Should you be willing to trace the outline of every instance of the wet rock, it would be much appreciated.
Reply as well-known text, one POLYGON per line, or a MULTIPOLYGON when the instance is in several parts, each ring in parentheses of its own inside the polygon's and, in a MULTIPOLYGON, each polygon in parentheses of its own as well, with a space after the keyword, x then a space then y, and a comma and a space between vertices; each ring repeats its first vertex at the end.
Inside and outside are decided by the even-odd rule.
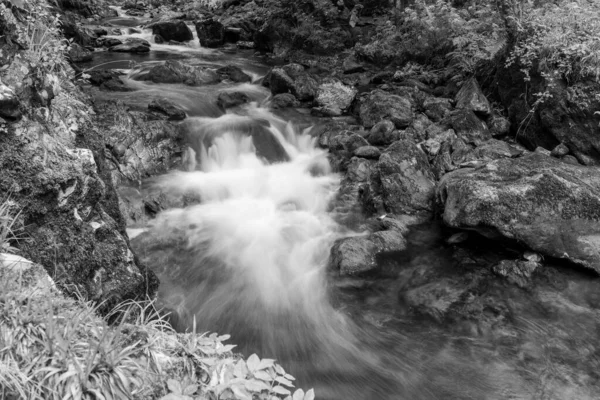
POLYGON ((356 149, 353 154, 354 156, 369 159, 374 159, 376 160, 380 158, 381 152, 377 147, 371 146, 361 146, 356 149))
POLYGON ((254 49, 256 46, 254 42, 250 41, 238 41, 236 44, 237 48, 242 49, 254 49))
POLYGON ((157 44, 161 44, 165 43, 165 39, 162 36, 158 35, 154 35, 154 42, 157 44))
POLYGON ((330 267, 335 270, 339 270, 340 275, 355 275, 371 271, 377 267, 376 260, 376 254, 388 251, 400 251, 406 249, 406 241, 400 232, 394 231, 379 231, 366 236, 351 237, 342 239, 335 242, 331 250, 330 257, 330 267))
POLYGON ((495 139, 490 139, 477 147, 467 155, 461 159, 461 163, 471 162, 478 160, 488 161, 503 158, 514 158, 522 155, 524 151, 512 146, 506 142, 495 139))
POLYGON ((367 137, 368 141, 373 145, 378 146, 387 146, 399 139, 398 134, 399 133, 395 130, 395 126, 393 122, 389 120, 383 120, 376 123, 371 129, 367 137))
POLYGON ((274 68, 269 75, 269 87, 273 94, 290 93, 295 92, 294 87, 294 80, 281 68, 274 68))
POLYGON ((119 39, 115 38, 112 38, 105 37, 98 39, 97 42, 99 46, 110 47, 108 48, 115 46, 123 44, 123 41, 119 39))
POLYGON ((68 54, 69 59, 74 63, 78 63, 90 61, 93 59, 93 53, 74 42, 69 49, 68 54))
POLYGON ((12 88, 0 83, 0 117, 9 120, 16 120, 21 118, 22 114, 21 105, 20 101, 15 93, 12 88))
POLYGON ((153 23, 147 26, 147 28, 152 29, 152 34, 161 36, 165 41, 169 41, 173 40, 179 42, 184 42, 192 40, 193 36, 192 32, 186 24, 186 23, 180 20, 172 20, 170 21, 164 21, 153 23))
POLYGON ((329 80, 319 85, 315 100, 318 105, 335 111, 339 115, 340 115, 349 108, 357 93, 356 89, 347 86, 337 80, 329 80))
POLYGON ((242 69, 236 66, 231 65, 229 66, 222 67, 216 70, 216 72, 219 76, 221 80, 228 80, 239 83, 247 82, 251 82, 252 78, 248 75, 244 73, 242 69))
POLYGON ((456 108, 470 110, 485 117, 489 116, 491 114, 492 110, 491 106, 488 100, 481 90, 480 86, 475 78, 472 78, 465 82, 456 96, 456 108))
POLYGON ((390 94, 378 89, 373 91, 361 100, 359 108, 359 117, 363 125, 368 128, 372 127, 378 122, 383 119, 388 119, 394 123, 396 127, 400 129, 408 127, 414 119, 412 104, 408 98, 390 94))
POLYGON ((376 161, 371 159, 352 157, 346 166, 346 172, 342 180, 334 202, 334 212, 338 217, 339 222, 347 226, 356 228, 360 223, 362 215, 368 215, 378 211, 383 211, 383 207, 380 200, 379 178, 376 161))
POLYGON ((548 256, 565 259, 600 272, 600 256, 597 250, 600 239, 600 170, 596 168, 569 165, 551 157, 536 153, 531 153, 518 158, 495 160, 478 169, 462 169, 446 174, 441 180, 437 190, 437 198, 443 209, 443 221, 453 228, 472 229, 491 237, 501 236, 518 241, 535 251, 548 256))
POLYGON ((531 277, 534 272, 539 265, 539 263, 534 261, 508 260, 504 260, 493 267, 493 272, 499 276, 506 278, 511 283, 523 288, 529 286, 531 277))
POLYGON ((428 214, 433 210, 434 178, 425 153, 415 144, 411 141, 405 140, 400 140, 391 145, 384 151, 379 159, 378 168, 381 180, 383 200, 386 208, 389 212, 399 214, 428 214))
POLYGON ((215 48, 220 46, 224 44, 225 38, 224 26, 217 19, 209 17, 210 18, 204 18, 195 22, 195 26, 200 43, 202 47, 215 48))
POLYGON ((246 93, 240 92, 223 92, 218 95, 217 104, 220 108, 225 109, 232 108, 249 102, 251 100, 246 93))
POLYGON ((274 96, 271 100, 271 107, 274 109, 280 109, 294 107, 299 107, 300 103, 295 96, 289 93, 282 93, 274 96))
POLYGON ((155 83, 183 83, 187 85, 194 86, 217 83, 220 79, 217 73, 213 70, 206 68, 187 65, 175 60, 167 60, 164 64, 156 65, 145 74, 139 77, 138 79, 151 81, 155 83))
POLYGON ((143 39, 133 38, 127 38, 122 44, 110 47, 108 51, 116 52, 139 53, 146 53, 150 51, 151 46, 149 42, 143 39))
POLYGON ((430 97, 423 102, 423 106, 425 114, 429 118, 434 122, 439 122, 452 111, 451 99, 442 98, 430 97))
POLYGON ((148 106, 149 110, 157 111, 168 116, 168 120, 182 120, 186 118, 186 112, 178 106, 169 100, 165 98, 159 98, 153 100, 148 106))
POLYGON ((449 115, 445 120, 454 130, 459 138, 470 144, 478 145, 492 138, 491 133, 484 122, 475 115, 473 111, 469 110, 456 110, 449 115))
POLYGON ((93 30, 94 34, 98 37, 100 37, 108 35, 108 31, 106 29, 102 28, 97 28, 93 30))
POLYGON ((551 156, 558 158, 564 157, 565 156, 570 153, 569 152, 569 148, 565 145, 561 143, 554 148, 551 153, 551 156))

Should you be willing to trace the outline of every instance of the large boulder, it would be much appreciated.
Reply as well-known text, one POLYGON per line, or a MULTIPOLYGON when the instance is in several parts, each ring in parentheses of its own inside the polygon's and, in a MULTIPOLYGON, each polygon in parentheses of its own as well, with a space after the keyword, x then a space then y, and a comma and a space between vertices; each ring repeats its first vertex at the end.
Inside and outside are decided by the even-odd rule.
POLYGON ((593 167, 574 166, 537 152, 515 159, 504 158, 493 161, 478 169, 461 169, 447 174, 442 179, 437 190, 437 199, 443 210, 443 220, 450 227, 475 230, 489 237, 501 236, 515 240, 544 255, 568 260, 583 265, 600 273, 600 187, 600 169, 593 167))
POLYGON ((373 91, 361 100, 359 108, 359 117, 362 123, 365 127, 370 128, 383 119, 388 119, 394 123, 397 128, 402 129, 408 127, 413 120, 414 116, 412 104, 408 98, 390 94, 378 89, 373 91))
POLYGON ((382 195, 386 210, 391 213, 400 214, 427 215, 431 213, 433 209, 434 187, 434 178, 426 154, 415 144, 409 140, 399 140, 387 148, 380 156, 378 166, 382 189, 382 195))
POLYGON ((178 20, 173 20, 169 21, 162 21, 151 24, 146 28, 151 28, 154 35, 159 35, 166 41, 171 41, 184 42, 192 40, 193 36, 192 32, 189 28, 184 21, 178 20))
POLYGON ((220 46, 224 44, 225 40, 225 33, 223 24, 216 19, 211 17, 207 18, 204 18, 195 22, 195 26, 197 33, 199 41, 202 47, 215 48, 220 46))
POLYGON ((485 95, 483 93, 476 79, 472 78, 465 82, 456 96, 456 107, 462 109, 470 110, 485 117, 489 116, 492 112, 492 107, 485 95))
POLYGON ((183 83, 187 85, 194 86, 216 83, 220 81, 219 75, 213 70, 208 68, 188 65, 176 60, 167 60, 164 64, 160 64, 155 66, 146 73, 137 77, 137 79, 151 81, 155 83, 183 83))

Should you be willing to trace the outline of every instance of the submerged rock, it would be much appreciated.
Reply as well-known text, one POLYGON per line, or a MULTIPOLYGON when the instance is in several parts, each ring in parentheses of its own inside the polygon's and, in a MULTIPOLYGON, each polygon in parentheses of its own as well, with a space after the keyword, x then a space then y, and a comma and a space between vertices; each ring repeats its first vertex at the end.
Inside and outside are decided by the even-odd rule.
POLYGON ((533 261, 511 260, 504 260, 493 267, 493 272, 500 276, 505 277, 510 282, 522 288, 524 288, 528 286, 533 273, 539 265, 538 262, 533 261))
POLYGON ((217 104, 220 108, 225 109, 232 108, 249 102, 250 100, 249 96, 243 92, 223 92, 218 95, 217 104))
POLYGON ((159 98, 153 100, 148 106, 149 110, 157 111, 168 116, 169 120, 182 120, 186 118, 186 112, 178 106, 169 100, 165 98, 159 98))
POLYGON ((478 169, 461 169, 447 174, 442 179, 437 190, 437 198, 443 210, 443 220, 447 225, 455 228, 474 229, 487 236, 494 237, 500 235, 523 243, 531 249, 548 256, 565 259, 600 272, 600 255, 598 248, 600 241, 600 168, 573 166, 539 153, 531 153, 520 158, 495 160, 478 169))

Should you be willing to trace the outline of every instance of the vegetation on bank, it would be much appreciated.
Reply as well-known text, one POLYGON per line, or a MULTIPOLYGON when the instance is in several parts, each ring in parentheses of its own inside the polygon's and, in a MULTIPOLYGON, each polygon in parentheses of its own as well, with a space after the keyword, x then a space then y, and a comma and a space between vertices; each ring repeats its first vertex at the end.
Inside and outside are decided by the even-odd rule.
POLYGON ((16 250, 10 243, 16 239, 12 229, 16 210, 13 203, 6 199, 0 207, 0 359, 0 398, 9 400, 26 399, 151 399, 174 400, 244 399, 277 400, 281 399, 314 400, 314 392, 297 389, 292 395, 294 378, 272 359, 261 359, 255 354, 245 359, 231 352, 235 346, 224 344, 229 335, 191 333, 175 333, 162 315, 157 312, 152 302, 130 302, 119 305, 103 318, 96 312, 99 307, 83 300, 65 297, 56 287, 43 268, 11 253, 16 250))

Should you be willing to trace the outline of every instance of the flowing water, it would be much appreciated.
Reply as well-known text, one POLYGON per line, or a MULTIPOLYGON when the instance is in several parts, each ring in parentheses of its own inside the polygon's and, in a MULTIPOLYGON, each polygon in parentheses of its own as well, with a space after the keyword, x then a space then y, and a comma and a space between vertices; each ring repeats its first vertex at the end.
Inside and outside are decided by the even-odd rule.
MULTIPOLYGON (((115 93, 96 92, 97 97, 119 99, 135 107, 145 107, 155 96, 167 97, 186 110, 188 117, 183 124, 190 147, 187 163, 178 170, 154 179, 146 185, 175 197, 191 199, 185 207, 165 210, 132 242, 143 261, 155 270, 161 281, 159 300, 173 312, 172 324, 179 330, 188 330, 194 315, 200 330, 230 333, 240 352, 278 359, 304 388, 314 387, 319 399, 379 400, 384 399, 422 400, 477 399, 598 399, 599 359, 597 348, 600 297, 597 278, 558 266, 548 267, 536 278, 535 289, 522 290, 490 274, 489 265, 515 255, 508 250, 489 251, 492 245, 483 240, 463 249, 444 244, 444 230, 434 225, 417 227, 410 233, 408 251, 381 256, 378 275, 357 279, 342 278, 326 268, 330 249, 336 239, 362 232, 352 232, 337 223, 330 207, 341 180, 330 168, 325 150, 317 148, 308 128, 301 128, 268 110, 269 91, 255 84, 221 84, 199 87, 138 82, 134 78, 142 70, 166 59, 180 59, 189 64, 207 66, 238 65, 257 80, 269 69, 247 52, 207 50, 197 46, 170 46, 153 44, 150 55, 104 53, 95 59, 94 64, 109 62, 129 73, 124 80, 135 92, 115 93), (215 105, 218 92, 234 90, 248 94, 254 102, 225 114, 215 105), (284 151, 287 162, 270 163, 265 160, 284 151), (457 305, 448 310, 449 299, 457 305)), ((121 17, 113 22, 124 27, 132 24, 121 17)), ((152 40, 147 31, 132 35, 152 40)))

